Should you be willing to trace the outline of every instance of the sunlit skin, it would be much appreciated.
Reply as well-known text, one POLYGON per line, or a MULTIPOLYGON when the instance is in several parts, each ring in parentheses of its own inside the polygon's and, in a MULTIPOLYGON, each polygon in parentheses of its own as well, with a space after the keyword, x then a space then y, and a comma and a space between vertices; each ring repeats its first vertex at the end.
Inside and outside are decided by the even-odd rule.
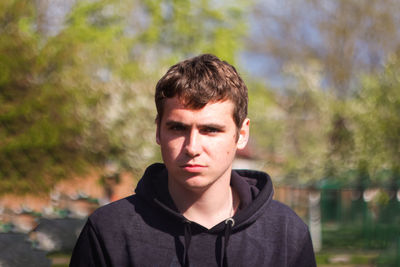
POLYGON ((233 161, 237 150, 246 147, 249 133, 249 120, 247 119, 243 122, 242 127, 238 130, 233 119, 233 102, 227 101, 209 103, 201 109, 195 110, 187 108, 176 97, 165 100, 163 117, 157 124, 157 130, 156 139, 161 148, 162 156, 168 171, 168 184, 170 192, 174 200, 181 200, 190 203, 192 197, 193 203, 199 204, 212 200, 217 209, 219 200, 222 206, 230 204, 225 202, 231 192, 229 184, 233 161))

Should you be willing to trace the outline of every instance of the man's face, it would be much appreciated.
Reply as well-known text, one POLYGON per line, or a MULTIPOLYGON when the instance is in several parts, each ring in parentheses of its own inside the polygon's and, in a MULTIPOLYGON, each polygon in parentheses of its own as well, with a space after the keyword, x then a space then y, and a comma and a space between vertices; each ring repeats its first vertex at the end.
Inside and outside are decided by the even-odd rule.
POLYGON ((221 178, 230 179, 231 170, 236 150, 244 148, 248 140, 249 128, 249 119, 245 120, 242 126, 238 131, 233 119, 233 111, 234 105, 230 100, 226 101, 211 103, 198 110, 188 109, 176 97, 165 100, 163 116, 157 125, 157 142, 161 147, 162 156, 168 171, 170 182, 175 183, 190 190, 205 189, 221 178))

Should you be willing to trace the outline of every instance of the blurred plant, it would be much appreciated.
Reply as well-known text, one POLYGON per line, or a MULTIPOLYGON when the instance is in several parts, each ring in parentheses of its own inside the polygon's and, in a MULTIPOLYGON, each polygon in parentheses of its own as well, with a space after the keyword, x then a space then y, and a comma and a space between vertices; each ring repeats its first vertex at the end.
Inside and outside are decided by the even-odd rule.
POLYGON ((325 89, 341 98, 350 97, 358 87, 358 81, 360 74, 373 74, 380 70, 385 63, 388 56, 398 48, 400 41, 399 20, 400 2, 395 0, 373 0, 366 2, 355 0, 304 0, 288 1, 264 0, 255 2, 251 18, 254 22, 253 32, 248 39, 247 44, 251 53, 256 53, 259 59, 265 59, 269 64, 261 70, 267 79, 274 79, 274 76, 281 76, 282 67, 292 64, 304 65, 312 60, 320 62, 322 73, 322 79, 325 89))
POLYGON ((326 176, 335 179, 341 179, 348 185, 361 186, 365 188, 371 182, 376 185, 397 187, 400 183, 399 179, 400 145, 400 71, 399 59, 393 55, 382 72, 363 76, 362 83, 356 93, 344 99, 333 94, 323 86, 322 69, 315 61, 307 62, 302 66, 296 64, 286 65, 285 72, 290 82, 283 93, 273 93, 260 86, 250 108, 251 113, 256 114, 253 126, 255 138, 259 144, 264 144, 259 148, 267 159, 271 159, 269 165, 273 168, 279 167, 279 174, 286 176, 287 182, 296 183, 305 183, 319 180, 326 176), (388 178, 382 174, 386 170, 391 170, 388 178), (360 176, 367 178, 361 181, 360 176))
POLYGON ((46 192, 60 179, 84 172, 87 168, 103 167, 106 162, 115 162, 119 167, 136 171, 144 168, 149 162, 159 158, 154 139, 154 126, 155 110, 153 102, 153 89, 157 80, 169 65, 185 57, 204 52, 214 53, 232 63, 245 30, 243 4, 234 1, 215 7, 213 1, 165 1, 159 0, 125 1, 108 0, 92 1, 77 1, 66 15, 65 23, 56 31, 47 32, 45 15, 52 11, 40 9, 51 8, 51 4, 41 5, 42 1, 10 0, 0 2, 0 138, 0 193, 46 192))
POLYGON ((392 179, 399 179, 398 172, 400 165, 400 73, 400 59, 394 54, 382 73, 377 75, 364 77, 363 82, 363 86, 359 93, 357 98, 353 104, 353 109, 356 114, 355 118, 357 123, 357 150, 359 158, 367 160, 371 171, 375 173, 384 169, 392 169, 392 179))
POLYGON ((400 33, 398 29, 400 4, 395 0, 370 1, 368 5, 357 0, 323 1, 306 0, 290 1, 255 1, 251 19, 255 25, 247 41, 247 53, 256 57, 265 64, 256 70, 268 86, 259 85, 262 89, 258 90, 256 102, 260 102, 263 94, 268 100, 264 106, 257 104, 257 120, 253 120, 253 132, 257 133, 256 140, 265 146, 260 148, 269 162, 270 168, 278 168, 278 173, 291 183, 307 183, 327 177, 345 180, 350 184, 357 183, 358 176, 368 172, 372 183, 379 184, 378 173, 390 169, 392 173, 392 184, 399 184, 399 113, 399 60, 391 54, 396 54, 400 41, 400 33), (271 140, 275 145, 271 144, 262 138, 271 140))
POLYGON ((274 93, 270 90, 266 91, 261 85, 256 93, 250 89, 250 116, 253 122, 252 135, 261 146, 259 146, 260 153, 268 160, 268 169, 276 169, 277 174, 292 184, 300 184, 314 181, 321 178, 324 174, 324 167, 328 150, 327 134, 330 128, 330 114, 335 99, 329 92, 321 90, 321 67, 317 61, 311 61, 304 65, 292 64, 285 67, 285 72, 289 81, 284 93, 274 93), (253 119, 254 113, 256 120, 253 119))

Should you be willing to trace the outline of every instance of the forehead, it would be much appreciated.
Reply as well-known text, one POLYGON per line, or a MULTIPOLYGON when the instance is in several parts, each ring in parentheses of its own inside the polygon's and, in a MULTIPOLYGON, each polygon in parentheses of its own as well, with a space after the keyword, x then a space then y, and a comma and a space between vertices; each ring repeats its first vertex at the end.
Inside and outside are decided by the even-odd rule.
POLYGON ((173 120, 187 120, 189 121, 193 119, 199 120, 216 121, 222 121, 233 122, 233 115, 234 105, 232 101, 228 100, 215 102, 211 102, 207 104, 203 107, 198 109, 193 109, 186 106, 181 102, 177 96, 172 98, 167 98, 164 103, 164 112, 162 119, 173 120))

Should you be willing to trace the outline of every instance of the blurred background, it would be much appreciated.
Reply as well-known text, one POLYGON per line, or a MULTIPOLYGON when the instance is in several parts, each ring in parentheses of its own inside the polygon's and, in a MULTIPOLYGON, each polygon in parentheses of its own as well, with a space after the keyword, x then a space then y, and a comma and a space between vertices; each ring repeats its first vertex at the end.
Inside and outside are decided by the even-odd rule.
POLYGON ((249 89, 251 128, 251 140, 246 150, 236 156, 235 167, 260 169, 269 172, 275 184, 275 198, 291 206, 310 227, 319 266, 400 266, 400 29, 400 2, 396 0, 250 0, 198 1, 176 0, 1 0, 0 8, 0 266, 67 266, 72 248, 86 217, 97 207, 131 194, 145 167, 161 158, 155 139, 155 109, 153 94, 157 81, 173 63, 200 53, 212 53, 236 66, 249 89))

